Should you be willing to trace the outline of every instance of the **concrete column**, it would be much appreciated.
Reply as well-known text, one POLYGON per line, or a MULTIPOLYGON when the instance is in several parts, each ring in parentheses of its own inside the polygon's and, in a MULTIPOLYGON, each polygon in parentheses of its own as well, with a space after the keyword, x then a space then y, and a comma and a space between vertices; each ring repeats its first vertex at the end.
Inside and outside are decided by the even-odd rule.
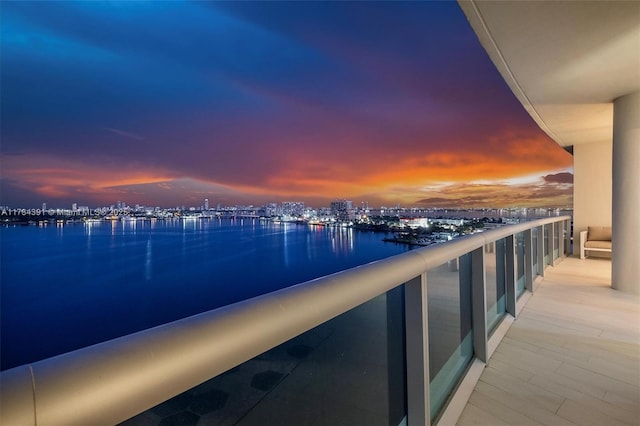
POLYGON ((612 190, 612 287, 616 289, 631 293, 640 294, 640 141, 640 90, 616 99, 614 103, 612 190))

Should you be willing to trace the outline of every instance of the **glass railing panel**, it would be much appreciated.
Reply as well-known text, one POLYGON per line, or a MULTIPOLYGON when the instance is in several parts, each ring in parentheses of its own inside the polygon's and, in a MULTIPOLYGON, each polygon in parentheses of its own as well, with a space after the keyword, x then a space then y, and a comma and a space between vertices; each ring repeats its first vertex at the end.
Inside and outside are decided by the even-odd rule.
POLYGON ((490 335, 492 333, 506 312, 506 301, 505 288, 506 276, 505 272, 506 266, 506 243, 505 239, 501 239, 485 246, 485 255, 486 293, 487 329, 490 335))
POLYGON ((432 269, 427 272, 427 287, 429 338, 430 404, 432 420, 439 413, 448 397, 463 375, 473 355, 472 317, 471 308, 471 257, 469 253, 459 259, 455 259, 432 269))
POLYGON ((208 425, 317 425, 360 424, 387 426, 400 424, 406 417, 406 403, 404 327, 404 286, 400 286, 258 356, 123 423, 128 426, 189 424, 208 425))
POLYGON ((533 265, 532 274, 532 279, 535 280, 538 275, 540 275, 541 271, 538 256, 538 240, 539 236, 538 227, 534 227, 532 230, 532 261, 533 265))
POLYGON ((516 270, 516 294, 519 296, 523 294, 525 290, 525 237, 523 232, 521 232, 516 234, 515 240, 516 248, 515 246, 516 254, 515 252, 516 270))

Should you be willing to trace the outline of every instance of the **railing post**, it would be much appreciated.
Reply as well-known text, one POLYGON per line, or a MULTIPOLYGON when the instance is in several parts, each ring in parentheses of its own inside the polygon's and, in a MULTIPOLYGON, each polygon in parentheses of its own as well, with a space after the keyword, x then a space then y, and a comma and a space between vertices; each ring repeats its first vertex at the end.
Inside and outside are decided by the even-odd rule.
POLYGON ((571 221, 569 220, 565 220, 565 227, 566 231, 565 238, 565 256, 569 256, 572 252, 571 243, 572 232, 571 227, 571 221))
POLYGON ((559 226, 560 232, 558 237, 559 239, 559 257, 564 257, 565 251, 565 236, 566 222, 564 221, 559 221, 559 226))
POLYGON ((565 231, 565 222, 563 221, 559 221, 558 224, 559 235, 558 236, 558 257, 560 258, 564 257, 565 249, 565 236, 564 238, 565 231))
POLYGON ((506 261, 505 268, 506 276, 505 287, 506 307, 506 311, 514 317, 516 317, 516 301, 517 297, 516 284, 516 273, 517 275, 515 256, 515 235, 506 236, 506 261))
POLYGON ((537 274, 544 278, 546 265, 544 257, 545 248, 544 247, 544 242, 546 230, 544 225, 541 225, 538 229, 537 249, 538 253, 538 269, 537 274))
POLYGON ((459 291, 460 299, 459 303, 460 315, 460 340, 462 341, 470 332, 473 333, 472 300, 472 275, 471 254, 469 253, 457 258, 458 262, 459 291))
POLYGON ((533 281, 535 278, 535 273, 536 273, 533 269, 533 250, 535 249, 533 246, 533 236, 532 229, 527 229, 529 230, 524 231, 524 245, 525 279, 525 288, 531 292, 533 292, 533 281))
POLYGON ((386 308, 387 362, 388 418, 390 424, 400 424, 406 416, 406 402, 407 398, 406 393, 406 337, 405 332, 406 328, 405 305, 405 287, 402 285, 386 292, 386 308))
POLYGON ((405 284, 406 353, 407 373, 406 381, 407 385, 407 422, 409 426, 430 425, 429 362, 427 284, 427 276, 426 272, 405 284))
POLYGON ((548 255, 548 265, 550 266, 554 266, 554 249, 555 227, 553 223, 548 224, 549 234, 547 247, 548 255))
POLYGON ((559 222, 553 222, 553 264, 555 267, 556 261, 561 256, 563 255, 560 253, 560 244, 563 242, 560 238, 561 229, 560 228, 561 223, 559 222), (558 255, 556 258, 556 249, 558 251, 558 255))
POLYGON ((484 256, 484 245, 471 252, 471 269, 472 303, 473 337, 473 341, 474 351, 478 359, 486 363, 488 356, 487 348, 488 336, 487 324, 486 301, 486 286, 484 256))

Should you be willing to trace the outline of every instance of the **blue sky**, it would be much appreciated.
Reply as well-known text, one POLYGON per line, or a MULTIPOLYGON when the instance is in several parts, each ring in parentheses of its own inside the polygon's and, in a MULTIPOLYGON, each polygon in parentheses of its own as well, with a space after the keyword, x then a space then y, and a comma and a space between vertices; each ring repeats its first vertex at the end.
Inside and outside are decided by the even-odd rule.
POLYGON ((571 204, 571 158, 534 124, 499 76, 455 2, 2 2, 1 122, 1 205, 70 204, 108 205, 118 201, 152 205, 201 204, 204 197, 225 204, 296 200, 318 205, 339 197, 379 204, 452 206, 563 205, 571 204))

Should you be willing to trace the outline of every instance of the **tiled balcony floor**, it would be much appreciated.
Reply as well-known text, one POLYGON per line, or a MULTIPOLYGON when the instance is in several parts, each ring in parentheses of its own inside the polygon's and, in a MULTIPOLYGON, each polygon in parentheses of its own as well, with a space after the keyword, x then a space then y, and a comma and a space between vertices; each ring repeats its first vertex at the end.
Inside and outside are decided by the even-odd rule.
POLYGON ((610 260, 581 259, 570 257, 546 271, 546 276, 490 359, 458 422, 459 425, 600 425, 640 425, 640 303, 638 298, 610 288, 610 260))

